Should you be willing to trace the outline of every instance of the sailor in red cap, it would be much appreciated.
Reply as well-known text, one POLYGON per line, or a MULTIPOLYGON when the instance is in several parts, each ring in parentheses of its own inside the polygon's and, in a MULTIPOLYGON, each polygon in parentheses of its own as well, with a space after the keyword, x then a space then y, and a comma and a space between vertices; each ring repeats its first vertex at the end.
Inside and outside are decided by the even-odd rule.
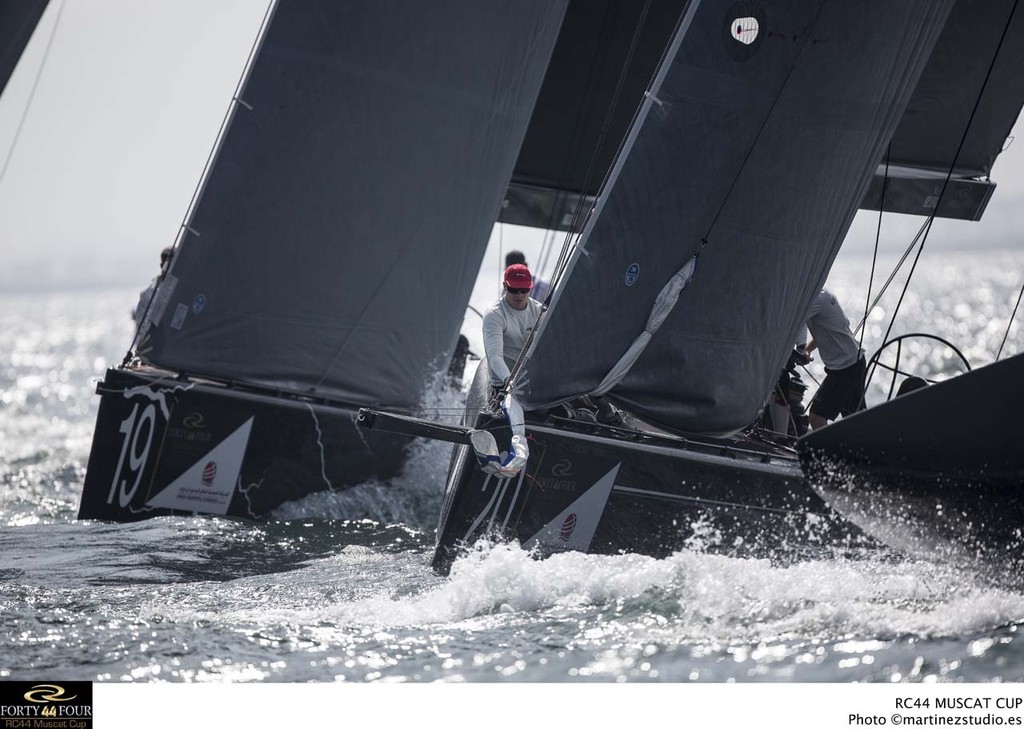
MULTIPOLYGON (((529 457, 529 448, 526 440, 524 412, 512 391, 498 395, 510 377, 511 370, 524 348, 531 332, 536 326, 543 308, 542 304, 529 296, 533 285, 533 278, 526 264, 517 263, 508 266, 503 273, 503 296, 483 315, 483 336, 491 390, 491 399, 499 402, 502 415, 508 420, 509 426, 505 434, 509 436, 507 445, 498 446, 492 434, 486 430, 476 431, 472 437, 473 450, 484 471, 504 478, 514 476, 525 466, 529 457)), ((527 384, 525 371, 520 369, 514 389, 518 390, 527 384)))
POLYGON ((510 375, 511 368, 522 351, 531 330, 535 327, 543 306, 529 297, 533 284, 533 276, 525 264, 513 264, 506 268, 503 275, 503 297, 485 312, 483 319, 483 337, 491 387, 500 388, 510 375))

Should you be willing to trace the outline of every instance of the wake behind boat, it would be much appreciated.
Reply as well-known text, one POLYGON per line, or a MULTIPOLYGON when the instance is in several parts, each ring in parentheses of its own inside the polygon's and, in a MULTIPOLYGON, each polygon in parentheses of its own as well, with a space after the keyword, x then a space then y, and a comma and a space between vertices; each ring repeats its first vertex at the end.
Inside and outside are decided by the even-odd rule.
POLYGON ((1024 481, 1024 457, 1017 405, 1024 403, 1024 353, 903 395, 808 435, 800 441, 801 459, 816 490, 839 512, 887 544, 907 553, 963 563, 988 571, 993 567, 1001 580, 1019 580, 1024 529, 1024 504, 1016 495, 1024 481))

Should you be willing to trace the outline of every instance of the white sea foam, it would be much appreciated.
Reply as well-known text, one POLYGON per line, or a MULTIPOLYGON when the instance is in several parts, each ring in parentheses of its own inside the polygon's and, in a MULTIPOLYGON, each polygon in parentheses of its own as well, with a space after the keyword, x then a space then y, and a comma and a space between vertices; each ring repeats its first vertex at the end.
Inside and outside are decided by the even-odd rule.
MULTIPOLYGON (((174 620, 209 620, 231 624, 333 625, 346 632, 357 630, 435 629, 472 631, 573 616, 603 615, 604 627, 630 645, 667 641, 714 645, 727 645, 835 639, 839 635, 848 640, 955 637, 990 630, 1020 619, 1024 612, 1024 596, 965 581, 962 576, 937 564, 873 559, 809 561, 781 568, 763 560, 742 559, 685 551, 661 560, 637 555, 600 556, 565 552, 539 561, 515 545, 481 545, 454 566, 450 579, 430 579, 410 594, 403 594, 402 584, 427 566, 417 557, 397 571, 395 561, 366 548, 350 548, 345 553, 316 562, 299 571, 276 576, 286 605, 274 605, 274 599, 244 608, 182 614, 178 606, 171 612, 174 620), (331 586, 349 581, 356 573, 372 578, 347 599, 332 601, 309 593, 309 585, 331 586), (299 605, 288 584, 304 592, 301 601, 316 601, 299 605)), ((229 588, 245 594, 265 581, 263 577, 241 579, 229 588)), ((574 639, 587 643, 585 632, 574 639)))

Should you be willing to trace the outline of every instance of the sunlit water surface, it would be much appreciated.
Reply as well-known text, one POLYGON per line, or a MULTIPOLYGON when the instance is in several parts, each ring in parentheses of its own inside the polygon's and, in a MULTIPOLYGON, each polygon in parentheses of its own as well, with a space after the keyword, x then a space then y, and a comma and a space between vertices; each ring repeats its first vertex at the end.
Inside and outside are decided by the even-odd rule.
MULTIPOLYGON (((120 290, 0 296, 0 678, 120 681, 729 681, 1018 681, 1024 679, 1024 644, 1017 628, 1024 620, 1024 595, 946 566, 877 552, 788 561, 786 566, 686 550, 662 561, 634 555, 609 557, 564 554, 537 562, 515 546, 482 545, 443 579, 432 574, 429 562, 448 447, 418 443, 408 472, 390 484, 367 484, 342 494, 321 494, 281 507, 274 522, 250 523, 211 518, 158 518, 127 525, 75 521, 97 403, 93 388, 104 368, 121 360, 130 335, 127 313, 137 292, 120 290)), ((917 272, 891 336, 911 331, 937 332, 961 350, 976 367, 994 360, 1024 276, 1024 255, 998 252, 982 255, 939 254, 917 272), (969 264, 972 286, 952 285, 969 264)), ((858 261, 834 270, 830 285, 855 319, 863 312, 869 261, 858 261)), ((902 282, 870 315, 864 343, 869 354, 878 348, 902 282)), ((955 361, 929 344, 910 350, 916 366, 954 372, 955 361)), ((1024 350, 1021 325, 1011 326, 1003 356, 1024 350)), ((885 384, 878 384, 872 398, 884 398, 885 384)))

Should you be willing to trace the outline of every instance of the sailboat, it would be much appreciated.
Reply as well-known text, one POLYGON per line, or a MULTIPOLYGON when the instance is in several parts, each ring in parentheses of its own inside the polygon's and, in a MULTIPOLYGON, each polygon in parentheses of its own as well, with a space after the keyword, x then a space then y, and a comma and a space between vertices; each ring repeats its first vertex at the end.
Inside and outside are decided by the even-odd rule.
POLYGON ((174 246, 173 257, 125 359, 99 382, 100 407, 78 517, 129 521, 159 515, 200 513, 262 519, 285 501, 395 475, 406 463, 408 438, 356 429, 357 409, 370 405, 404 413, 416 412, 435 377, 447 367, 494 222, 568 230, 580 205, 592 201, 687 0, 449 1, 427 7, 403 0, 375 3, 276 1, 271 6, 220 137, 174 246))
MULTIPOLYGON (((804 437, 798 445, 804 468, 816 491, 845 517, 887 545, 902 552, 955 561, 999 578, 1018 580, 1024 533, 1024 506, 1016 495, 1024 481, 1024 451, 1021 447, 1017 405, 1024 403, 1024 355, 1018 354, 898 396, 804 437)), ((969 56, 936 53, 909 106, 919 117, 902 125, 891 145, 892 164, 906 168, 908 160, 916 160, 917 178, 931 189, 925 190, 931 209, 952 210, 967 200, 987 201, 994 187, 989 174, 1021 110, 1024 90, 1024 12, 1016 2, 957 3, 939 44, 975 49, 969 56), (925 123, 926 110, 938 106, 944 110, 937 124, 925 123), (939 94, 952 83, 957 96, 939 94)), ((891 367, 892 380, 913 374, 902 369, 898 357, 891 367)), ((975 213, 954 215, 970 220, 979 219, 983 204, 975 213)))
MULTIPOLYGON (((966 31, 988 38, 1006 29, 1009 3, 994 3, 982 13, 974 2, 865 3, 815 2, 776 4, 703 1, 688 3, 635 122, 556 285, 524 362, 530 385, 515 393, 524 408, 529 464, 514 476, 478 469, 471 437, 481 428, 509 429, 472 414, 465 428, 436 429, 376 411, 362 413, 365 427, 429 435, 457 442, 448 479, 433 566, 442 573, 479 539, 511 539, 541 555, 561 551, 667 553, 697 542, 734 554, 781 554, 798 549, 875 544, 857 525, 840 517, 807 482, 794 449, 762 438, 750 426, 758 418, 803 327, 810 300, 821 288, 858 207, 972 219, 980 217, 994 184, 970 174, 938 175, 927 143, 912 149, 898 170, 883 162, 891 140, 950 130, 947 114, 967 101, 947 98, 961 76, 956 65, 991 58, 993 46, 964 40, 966 31), (561 419, 550 410, 581 395, 603 395, 627 414, 634 427, 621 428, 561 419)), ((1010 94, 980 127, 979 150, 995 157, 1024 96, 1010 84, 1010 94)), ((488 397, 478 388, 469 403, 484 406, 488 397)))
POLYGON ((403 464, 406 439, 360 432, 354 424, 357 408, 372 404, 408 410, 416 408, 435 373, 447 367, 486 245, 511 176, 567 6, 564 0, 326 2, 280 0, 271 4, 223 129, 135 339, 121 366, 110 369, 98 386, 100 406, 79 512, 79 518, 129 520, 174 513, 261 517, 285 501, 394 474, 403 464))

